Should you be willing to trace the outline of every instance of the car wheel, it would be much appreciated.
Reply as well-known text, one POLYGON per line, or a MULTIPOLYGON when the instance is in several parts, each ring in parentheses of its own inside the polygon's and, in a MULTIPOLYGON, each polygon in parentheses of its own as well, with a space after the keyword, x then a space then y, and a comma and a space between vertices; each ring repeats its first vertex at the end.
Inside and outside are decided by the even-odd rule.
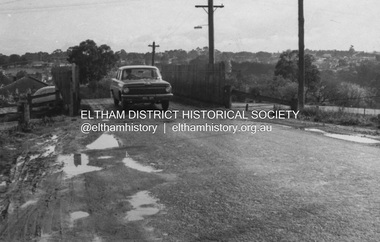
POLYGON ((128 110, 129 109, 129 105, 128 102, 124 101, 122 101, 122 109, 124 110, 128 110))
POLYGON ((165 111, 167 111, 169 106, 169 101, 167 100, 165 100, 161 102, 162 109, 165 111))

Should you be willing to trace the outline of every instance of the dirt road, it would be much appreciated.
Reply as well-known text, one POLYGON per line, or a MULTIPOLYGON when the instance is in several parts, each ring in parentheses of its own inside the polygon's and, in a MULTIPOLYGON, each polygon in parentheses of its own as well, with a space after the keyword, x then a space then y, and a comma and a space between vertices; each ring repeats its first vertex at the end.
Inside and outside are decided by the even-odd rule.
MULTIPOLYGON (((270 124, 247 120, 184 119, 180 114, 176 119, 99 119, 87 120, 66 118, 51 125, 45 131, 39 130, 39 134, 28 136, 27 152, 23 152, 11 174, 8 192, 3 197, 7 201, 0 227, 0 238, 4 241, 377 241, 380 236, 378 226, 380 218, 380 148, 378 144, 365 144, 332 138, 318 132, 311 132, 277 124, 270 124), (99 123, 106 124, 109 130, 112 125, 127 123, 141 128, 156 124, 157 130, 123 132, 119 131, 80 133, 84 122, 99 128, 99 123), (196 125, 206 125, 220 128, 236 126, 248 128, 245 132, 222 131, 191 131, 196 125), (251 129, 256 126, 256 133, 251 129)), ((173 103, 171 110, 194 110, 194 107, 173 103)), ((153 107, 137 107, 137 111, 149 109, 153 107)), ((117 110, 106 105, 106 109, 117 110)))

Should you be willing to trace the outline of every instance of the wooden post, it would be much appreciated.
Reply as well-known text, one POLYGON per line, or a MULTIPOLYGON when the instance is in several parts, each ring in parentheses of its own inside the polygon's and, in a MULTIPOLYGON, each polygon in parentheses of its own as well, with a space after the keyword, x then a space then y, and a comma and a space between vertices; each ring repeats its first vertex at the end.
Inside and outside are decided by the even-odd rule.
POLYGON ((299 61, 298 66, 299 70, 298 75, 298 110, 302 110, 304 109, 305 101, 305 93, 304 89, 305 83, 305 64, 304 51, 305 47, 304 40, 304 9, 303 0, 298 0, 298 11, 299 33, 299 61))
POLYGON ((70 85, 70 97, 69 114, 70 116, 74 116, 77 115, 79 108, 79 79, 77 74, 78 74, 77 70, 78 70, 75 64, 73 64, 72 67, 72 75, 70 85))
POLYGON ((231 86, 228 85, 224 87, 224 93, 225 107, 230 109, 232 107, 231 92, 231 88, 232 90, 231 86))
POLYGON ((24 105, 23 110, 23 124, 28 125, 30 121, 30 116, 31 118, 30 112, 32 101, 31 103, 32 97, 31 99, 31 94, 27 94, 27 98, 23 105, 24 105))
POLYGON ((55 98, 56 102, 55 105, 58 106, 60 102, 60 97, 59 92, 56 88, 55 94, 55 98))
MULTIPOLYGON (((69 108, 69 116, 74 116, 74 84, 73 84, 74 82, 73 77, 74 79, 74 75, 72 73, 72 78, 70 80, 70 97, 69 101, 70 99, 69 108)), ((74 69, 74 65, 76 64, 73 64, 73 71, 74 69)))

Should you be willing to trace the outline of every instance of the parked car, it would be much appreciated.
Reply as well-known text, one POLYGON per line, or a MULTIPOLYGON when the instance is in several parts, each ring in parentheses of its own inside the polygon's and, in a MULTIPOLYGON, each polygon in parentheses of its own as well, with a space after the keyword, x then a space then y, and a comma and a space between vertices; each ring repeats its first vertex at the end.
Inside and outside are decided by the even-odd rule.
POLYGON ((123 109, 128 109, 131 104, 138 103, 160 103, 163 110, 167 110, 169 106, 169 102, 173 95, 171 84, 163 80, 158 68, 154 66, 134 65, 129 66, 124 66, 119 68, 114 79, 113 77, 110 90, 115 105, 117 106, 121 103, 123 109))
POLYGON ((39 89, 32 95, 32 104, 38 104, 38 106, 46 104, 46 106, 52 107, 58 104, 61 104, 62 102, 62 97, 59 93, 58 98, 60 99, 56 100, 57 95, 55 93, 57 90, 55 86, 47 86, 39 89), (35 96, 42 95, 44 94, 52 94, 47 96, 39 97, 35 98, 35 96))

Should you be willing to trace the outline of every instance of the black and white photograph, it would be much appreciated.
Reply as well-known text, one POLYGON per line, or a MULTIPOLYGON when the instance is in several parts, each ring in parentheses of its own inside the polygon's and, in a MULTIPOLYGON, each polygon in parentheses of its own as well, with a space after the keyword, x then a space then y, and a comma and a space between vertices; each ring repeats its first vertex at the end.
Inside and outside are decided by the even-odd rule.
POLYGON ((9 242, 123 242, 173 242, 338 241, 380 241, 380 2, 376 0, 68 0, 0 0, 0 241, 9 242))

